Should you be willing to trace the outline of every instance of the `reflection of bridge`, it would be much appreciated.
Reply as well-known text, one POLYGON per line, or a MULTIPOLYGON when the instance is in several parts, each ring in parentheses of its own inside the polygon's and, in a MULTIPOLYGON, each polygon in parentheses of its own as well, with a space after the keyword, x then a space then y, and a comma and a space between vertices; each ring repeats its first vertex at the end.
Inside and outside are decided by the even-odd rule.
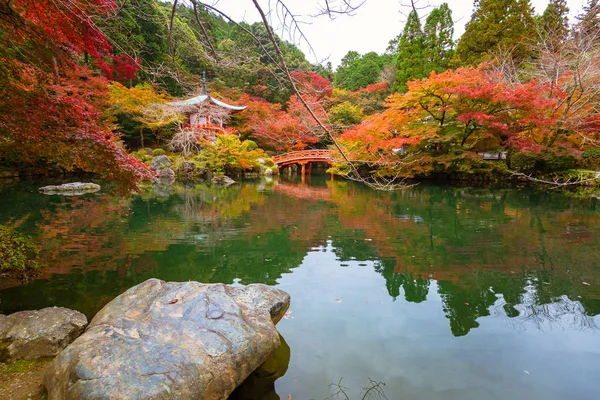
POLYGON ((331 189, 328 187, 319 187, 311 186, 303 184, 295 184, 279 182, 279 183, 273 186, 275 192, 278 192, 288 196, 294 197, 299 199, 310 200, 331 200, 331 189))
POLYGON ((273 162, 279 167, 294 164, 300 164, 302 168, 302 175, 306 174, 306 165, 309 165, 308 171, 310 171, 310 163, 319 162, 330 164, 333 162, 332 151, 330 150, 303 150, 299 151, 295 151, 272 157, 273 162))

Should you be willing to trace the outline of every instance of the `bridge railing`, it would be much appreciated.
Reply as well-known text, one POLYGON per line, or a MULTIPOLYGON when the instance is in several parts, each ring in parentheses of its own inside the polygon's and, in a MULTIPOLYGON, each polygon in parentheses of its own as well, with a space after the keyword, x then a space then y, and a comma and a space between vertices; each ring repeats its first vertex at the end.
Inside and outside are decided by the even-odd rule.
POLYGON ((307 160, 321 160, 332 161, 332 150, 300 150, 287 153, 281 155, 273 156, 272 159, 275 164, 287 163, 287 162, 307 160))

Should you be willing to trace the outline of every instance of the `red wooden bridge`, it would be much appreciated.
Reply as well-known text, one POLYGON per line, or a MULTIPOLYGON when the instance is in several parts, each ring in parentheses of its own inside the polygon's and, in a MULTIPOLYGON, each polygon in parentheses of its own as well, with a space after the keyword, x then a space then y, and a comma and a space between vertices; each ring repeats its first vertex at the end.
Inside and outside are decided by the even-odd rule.
POLYGON ((308 163, 317 162, 322 162, 332 164, 333 160, 332 151, 330 150, 303 150, 299 151, 295 151, 280 155, 274 156, 272 158, 273 162, 279 167, 281 167, 292 164, 297 164, 304 165, 308 163))

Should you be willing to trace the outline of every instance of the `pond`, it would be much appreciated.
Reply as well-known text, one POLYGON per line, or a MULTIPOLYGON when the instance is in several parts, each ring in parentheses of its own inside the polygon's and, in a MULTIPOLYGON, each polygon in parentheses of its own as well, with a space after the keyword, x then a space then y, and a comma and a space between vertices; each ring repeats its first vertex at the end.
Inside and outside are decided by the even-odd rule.
POLYGON ((101 307, 128 288, 152 277, 173 281, 223 282, 230 284, 266 283, 290 292, 292 299, 290 311, 277 327, 285 341, 279 361, 280 375, 273 392, 247 395, 243 398, 325 400, 337 390, 334 384, 341 383, 351 399, 360 399, 362 389, 380 381, 388 399, 598 399, 597 379, 600 368, 600 205, 595 199, 577 200, 561 194, 521 189, 467 188, 424 184, 402 191, 378 192, 352 182, 315 176, 309 182, 279 181, 241 183, 228 188, 212 188, 202 185, 149 189, 128 199, 101 193, 76 197, 49 196, 37 193, 36 182, 0 185, 0 224, 10 224, 31 235, 40 246, 47 266, 36 280, 24 285, 9 281, 0 282, 0 312, 5 313, 56 305, 77 309, 92 317, 101 307))

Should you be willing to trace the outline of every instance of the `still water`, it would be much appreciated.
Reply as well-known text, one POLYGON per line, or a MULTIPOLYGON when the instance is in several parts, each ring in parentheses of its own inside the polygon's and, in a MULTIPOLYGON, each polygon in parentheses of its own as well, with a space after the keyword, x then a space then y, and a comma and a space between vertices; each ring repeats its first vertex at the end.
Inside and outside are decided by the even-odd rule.
POLYGON ((362 389, 380 381, 387 399, 600 399, 600 205, 595 199, 575 200, 562 195, 523 190, 420 185, 403 191, 378 192, 351 182, 312 177, 312 182, 250 182, 227 188, 212 188, 200 185, 150 189, 130 198, 116 198, 107 193, 70 197, 39 195, 33 182, 0 185, 0 224, 9 224, 31 235, 40 244, 47 267, 39 278, 25 285, 0 280, 0 313, 57 305, 77 309, 92 317, 101 307, 128 288, 152 277, 173 281, 221 282, 235 284, 266 283, 290 292, 293 301, 289 312, 277 326, 285 342, 280 350, 276 383, 258 384, 241 398, 325 400, 338 390, 330 384, 341 382, 350 399, 360 399, 362 389))

